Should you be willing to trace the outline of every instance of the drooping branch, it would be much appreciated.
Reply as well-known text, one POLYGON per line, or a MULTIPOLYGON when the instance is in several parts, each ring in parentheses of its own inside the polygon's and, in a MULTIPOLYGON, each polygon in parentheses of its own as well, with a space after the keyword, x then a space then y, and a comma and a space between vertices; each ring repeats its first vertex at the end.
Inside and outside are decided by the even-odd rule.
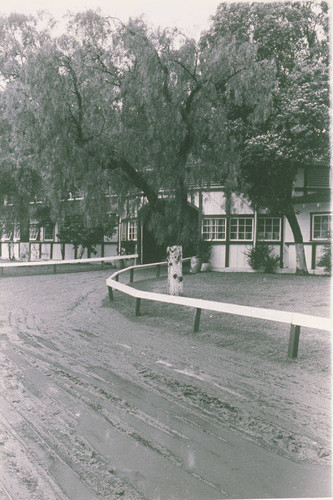
POLYGON ((157 192, 146 180, 125 158, 121 157, 116 153, 114 157, 110 159, 106 167, 107 169, 112 170, 116 170, 118 169, 122 171, 130 181, 135 186, 145 195, 149 202, 153 205, 157 202, 158 196, 157 192))

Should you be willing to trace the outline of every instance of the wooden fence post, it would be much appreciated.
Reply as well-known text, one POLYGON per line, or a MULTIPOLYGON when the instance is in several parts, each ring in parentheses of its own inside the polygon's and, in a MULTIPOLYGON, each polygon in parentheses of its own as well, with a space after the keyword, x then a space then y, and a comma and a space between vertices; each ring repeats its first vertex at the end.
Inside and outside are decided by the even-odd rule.
POLYGON ((291 325, 290 329, 290 333, 288 351, 288 358, 295 359, 297 358, 298 352, 299 341, 300 333, 300 326, 296 325, 291 325))
POLYGON ((119 275, 116 275, 115 278, 116 281, 119 282, 119 275))
POLYGON ((56 270, 56 264, 55 265, 54 263, 53 268, 55 275, 57 271, 56 270))
POLYGON ((113 301, 114 297, 113 296, 113 291, 111 287, 108 287, 108 292, 110 301, 113 301))
POLYGON ((156 268, 156 278, 159 278, 160 276, 160 265, 157 265, 156 268))
POLYGON ((134 279, 134 269, 130 269, 130 283, 133 283, 134 279))
POLYGON ((141 300, 140 298, 136 298, 136 303, 135 314, 136 316, 140 316, 140 312, 141 300))
POLYGON ((196 308, 194 323, 193 333, 194 331, 195 333, 199 331, 200 321, 201 314, 201 310, 200 308, 196 308))

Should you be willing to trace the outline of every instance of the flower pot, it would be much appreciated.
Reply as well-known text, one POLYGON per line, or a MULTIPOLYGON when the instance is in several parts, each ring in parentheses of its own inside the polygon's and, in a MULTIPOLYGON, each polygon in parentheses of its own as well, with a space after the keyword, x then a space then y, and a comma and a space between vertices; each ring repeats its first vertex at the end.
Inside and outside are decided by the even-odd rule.
POLYGON ((118 269, 123 269, 124 267, 124 261, 122 260, 116 260, 115 259, 114 264, 117 270, 118 269))
POLYGON ((196 273, 200 272, 201 262, 199 257, 193 257, 192 256, 191 261, 190 273, 196 273))

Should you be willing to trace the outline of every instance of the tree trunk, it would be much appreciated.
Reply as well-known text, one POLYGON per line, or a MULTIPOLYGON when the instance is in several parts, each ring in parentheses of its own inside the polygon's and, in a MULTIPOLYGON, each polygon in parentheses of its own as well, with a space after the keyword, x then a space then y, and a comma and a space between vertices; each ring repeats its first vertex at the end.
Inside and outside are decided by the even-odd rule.
POLYGON ((81 245, 81 248, 79 252, 79 257, 77 258, 81 259, 83 256, 85 249, 85 247, 81 245))
POLYGON ((168 272, 168 295, 174 295, 179 296, 183 295, 183 283, 182 260, 182 246, 171 246, 167 248, 168 272))
POLYGON ((301 275, 307 275, 308 273, 305 256, 304 246, 302 233, 295 213, 294 207, 291 207, 286 214, 287 219, 291 228, 294 238, 295 243, 296 261, 296 274, 301 275))

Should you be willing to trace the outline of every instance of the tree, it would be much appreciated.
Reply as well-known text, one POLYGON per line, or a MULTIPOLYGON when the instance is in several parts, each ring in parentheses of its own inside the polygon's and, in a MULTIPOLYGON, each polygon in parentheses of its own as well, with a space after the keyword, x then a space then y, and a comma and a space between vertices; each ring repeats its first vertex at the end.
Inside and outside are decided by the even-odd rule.
POLYGON ((103 222, 100 221, 92 227, 87 226, 82 217, 76 216, 66 219, 60 229, 58 234, 59 240, 68 243, 72 243, 75 251, 75 258, 82 258, 85 249, 87 249, 88 257, 91 253, 96 254, 96 245, 102 241, 105 236, 111 237, 114 233, 115 224, 115 220, 106 218, 103 222), (76 253, 80 247, 79 255, 76 253))
POLYGON ((262 4, 221 4, 217 10, 211 29, 203 39, 203 43, 211 44, 222 36, 235 37, 240 43, 250 39, 256 44, 258 59, 274 60, 277 66, 276 85, 273 95, 273 105, 267 119, 258 125, 248 124, 244 118, 237 124, 238 146, 240 158, 237 183, 250 199, 256 208, 268 208, 272 213, 286 216, 292 230, 296 246, 296 273, 307 274, 302 234, 298 222, 293 204, 292 196, 293 184, 298 167, 320 163, 329 163, 329 118, 328 65, 328 23, 326 3, 303 2, 262 4))
MULTIPOLYGON (((79 184, 83 191, 86 206, 98 205, 107 183, 120 195, 133 186, 144 194, 153 214, 150 224, 159 242, 167 246, 182 245, 198 237, 186 202, 190 182, 222 176, 238 161, 238 153, 235 149, 235 129, 240 113, 245 114, 248 123, 257 123, 267 116, 275 80, 275 64, 264 59, 258 61, 256 46, 250 41, 240 43, 227 37, 218 39, 213 46, 201 46, 176 30, 152 30, 139 19, 130 21, 126 26, 117 20, 105 18, 97 12, 88 12, 70 17, 65 34, 57 37, 41 30, 25 46, 15 38, 24 54, 23 58, 12 60, 17 72, 14 80, 5 72, 9 62, 2 71, 7 80, 6 93, 10 94, 16 108, 15 116, 8 108, 7 113, 16 137, 15 148, 24 156, 22 144, 30 147, 29 161, 39 167, 53 211, 58 211, 61 191, 70 181, 79 184), (158 194, 161 187, 168 197, 161 203, 158 194), (29 135, 25 135, 27 117, 30 125, 29 135)), ((31 19, 19 23, 30 34, 31 19)), ((12 30, 4 22, 5 38, 12 37, 12 30)), ((176 275, 181 288, 182 276, 176 275)))

